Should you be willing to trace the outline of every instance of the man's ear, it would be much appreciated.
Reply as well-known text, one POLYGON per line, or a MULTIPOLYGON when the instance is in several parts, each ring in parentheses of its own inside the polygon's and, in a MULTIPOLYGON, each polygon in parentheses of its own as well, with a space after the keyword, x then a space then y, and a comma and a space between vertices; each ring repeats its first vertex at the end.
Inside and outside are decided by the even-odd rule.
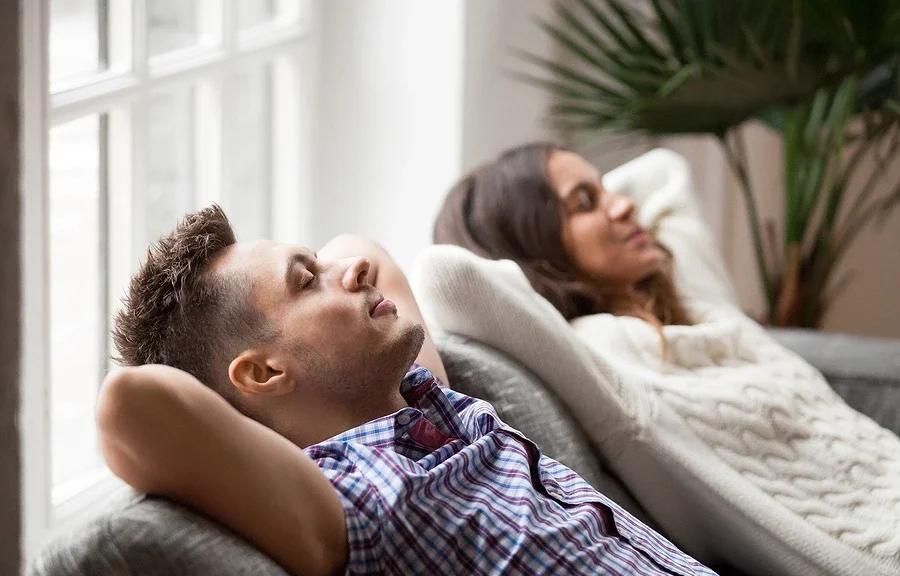
POLYGON ((295 383, 285 370, 285 366, 276 358, 260 350, 246 350, 233 359, 229 367, 229 376, 232 383, 243 393, 257 395, 267 395, 276 396, 290 393, 295 389, 295 383))

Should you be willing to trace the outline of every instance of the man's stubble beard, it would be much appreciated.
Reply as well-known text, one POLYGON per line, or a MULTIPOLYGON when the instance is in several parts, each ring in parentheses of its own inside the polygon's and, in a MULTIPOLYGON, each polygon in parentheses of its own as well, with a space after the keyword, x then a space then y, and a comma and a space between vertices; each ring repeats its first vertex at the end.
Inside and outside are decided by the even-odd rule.
POLYGON ((334 400, 352 405, 356 408, 374 413, 383 412, 382 407, 396 404, 397 400, 402 400, 399 391, 400 382, 416 359, 424 342, 425 332, 422 325, 405 320, 401 320, 408 323, 391 342, 386 343, 383 349, 367 351, 361 358, 361 366, 354 367, 342 366, 331 366, 328 370, 332 382, 331 391, 335 395, 334 400))
POLYGON ((399 378, 402 379, 419 354, 424 343, 425 335, 424 327, 420 324, 411 322, 409 327, 402 334, 397 345, 398 349, 398 362, 393 366, 390 367, 394 372, 399 374, 399 378), (408 352, 402 355, 399 351, 404 349, 408 352))

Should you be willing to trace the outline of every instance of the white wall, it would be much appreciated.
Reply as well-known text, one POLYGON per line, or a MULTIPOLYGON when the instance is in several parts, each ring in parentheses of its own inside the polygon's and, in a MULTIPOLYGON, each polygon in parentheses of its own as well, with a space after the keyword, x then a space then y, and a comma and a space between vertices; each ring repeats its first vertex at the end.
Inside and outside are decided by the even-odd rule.
POLYGON ((320 4, 320 80, 313 185, 311 196, 312 243, 316 248, 338 233, 350 231, 378 238, 404 268, 409 266, 418 250, 430 242, 432 220, 444 193, 460 172, 464 1, 422 2, 415 0, 328 0, 320 4))
POLYGON ((550 19, 553 4, 544 0, 468 0, 466 4, 465 25, 465 47, 462 168, 467 171, 492 158, 507 148, 537 139, 550 137, 551 132, 541 125, 541 118, 548 99, 544 91, 512 78, 510 70, 528 70, 526 65, 512 53, 516 48, 547 57, 551 56, 552 46, 547 35, 540 31, 534 21, 535 15, 550 19))
POLYGON ((551 46, 532 21, 534 13, 549 13, 550 4, 541 0, 445 0, 436 3, 413 0, 329 0, 319 3, 318 47, 320 71, 312 175, 310 243, 317 247, 339 232, 352 231, 377 238, 407 271, 419 250, 431 243, 433 219, 446 193, 462 172, 494 156, 507 147, 548 135, 537 126, 547 98, 540 90, 512 79, 506 72, 519 63, 511 54, 513 46, 546 55, 551 46))

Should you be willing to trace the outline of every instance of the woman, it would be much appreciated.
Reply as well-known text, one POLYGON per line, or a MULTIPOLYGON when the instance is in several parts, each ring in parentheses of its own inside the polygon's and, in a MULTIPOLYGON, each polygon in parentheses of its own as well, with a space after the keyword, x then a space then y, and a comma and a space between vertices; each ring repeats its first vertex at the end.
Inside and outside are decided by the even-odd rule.
MULTIPOLYGON (((459 245, 485 258, 513 260, 520 266, 537 292, 551 302, 567 320, 595 313, 608 313, 638 317, 658 326, 693 324, 692 319, 675 288, 672 252, 636 222, 636 209, 633 199, 604 189, 598 170, 580 156, 548 143, 540 142, 514 148, 462 179, 451 191, 437 219, 434 231, 434 243, 459 245)), ((716 275, 725 276, 721 268, 716 275)))
MULTIPOLYGON (((601 178, 597 170, 580 156, 546 142, 514 148, 462 179, 448 195, 433 231, 435 243, 459 245, 487 259, 509 259, 518 264, 535 290, 554 305, 574 330, 575 340, 554 330, 554 336, 585 345, 591 354, 574 358, 601 368, 606 381, 574 384, 565 378, 545 380, 563 398, 651 514, 674 538, 688 542, 699 532, 705 539, 685 549, 707 563, 722 560, 745 564, 736 542, 749 545, 744 531, 766 525, 772 545, 754 561, 757 573, 886 574, 900 554, 900 538, 894 538, 890 551, 876 551, 879 534, 900 534, 900 442, 896 436, 844 404, 815 369, 786 349, 739 309, 716 243, 700 219, 691 194, 689 170, 683 158, 659 149, 601 178), (600 425, 590 426, 579 406, 588 395, 601 393, 614 405, 600 425), (811 567, 807 573, 785 569, 784 557, 811 567), (635 424, 621 436, 607 428, 635 424)), ((508 334, 490 333, 501 345, 521 340, 526 328, 510 329, 521 315, 506 311, 502 317, 508 334)), ((554 360, 537 355, 518 359, 536 372, 554 360)), ((453 300, 434 290, 428 306, 450 306, 453 300)), ((491 310, 486 305, 466 318, 487 317, 491 310)), ((472 294, 458 306, 480 307, 472 294)), ((451 320, 458 309, 449 309, 442 317, 451 320)), ((550 331, 529 338, 547 338, 550 331)))

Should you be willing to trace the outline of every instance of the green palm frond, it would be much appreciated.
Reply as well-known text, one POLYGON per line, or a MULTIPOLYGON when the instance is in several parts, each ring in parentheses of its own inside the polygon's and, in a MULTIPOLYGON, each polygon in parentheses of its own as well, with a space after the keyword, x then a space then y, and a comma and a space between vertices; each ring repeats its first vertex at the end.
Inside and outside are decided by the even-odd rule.
POLYGON ((874 2, 834 0, 650 0, 638 5, 617 0, 576 0, 577 10, 557 4, 555 22, 540 21, 540 26, 571 57, 566 65, 526 57, 544 73, 543 79, 555 81, 563 90, 551 90, 554 100, 565 104, 573 86, 583 86, 586 78, 628 98, 605 101, 604 111, 615 110, 605 121, 585 111, 579 119, 593 125, 610 123, 651 134, 723 132, 774 107, 787 106, 811 97, 822 87, 837 86, 848 73, 864 75, 900 49, 900 2, 889 0, 874 2), (636 12, 641 7, 651 15, 636 12))

